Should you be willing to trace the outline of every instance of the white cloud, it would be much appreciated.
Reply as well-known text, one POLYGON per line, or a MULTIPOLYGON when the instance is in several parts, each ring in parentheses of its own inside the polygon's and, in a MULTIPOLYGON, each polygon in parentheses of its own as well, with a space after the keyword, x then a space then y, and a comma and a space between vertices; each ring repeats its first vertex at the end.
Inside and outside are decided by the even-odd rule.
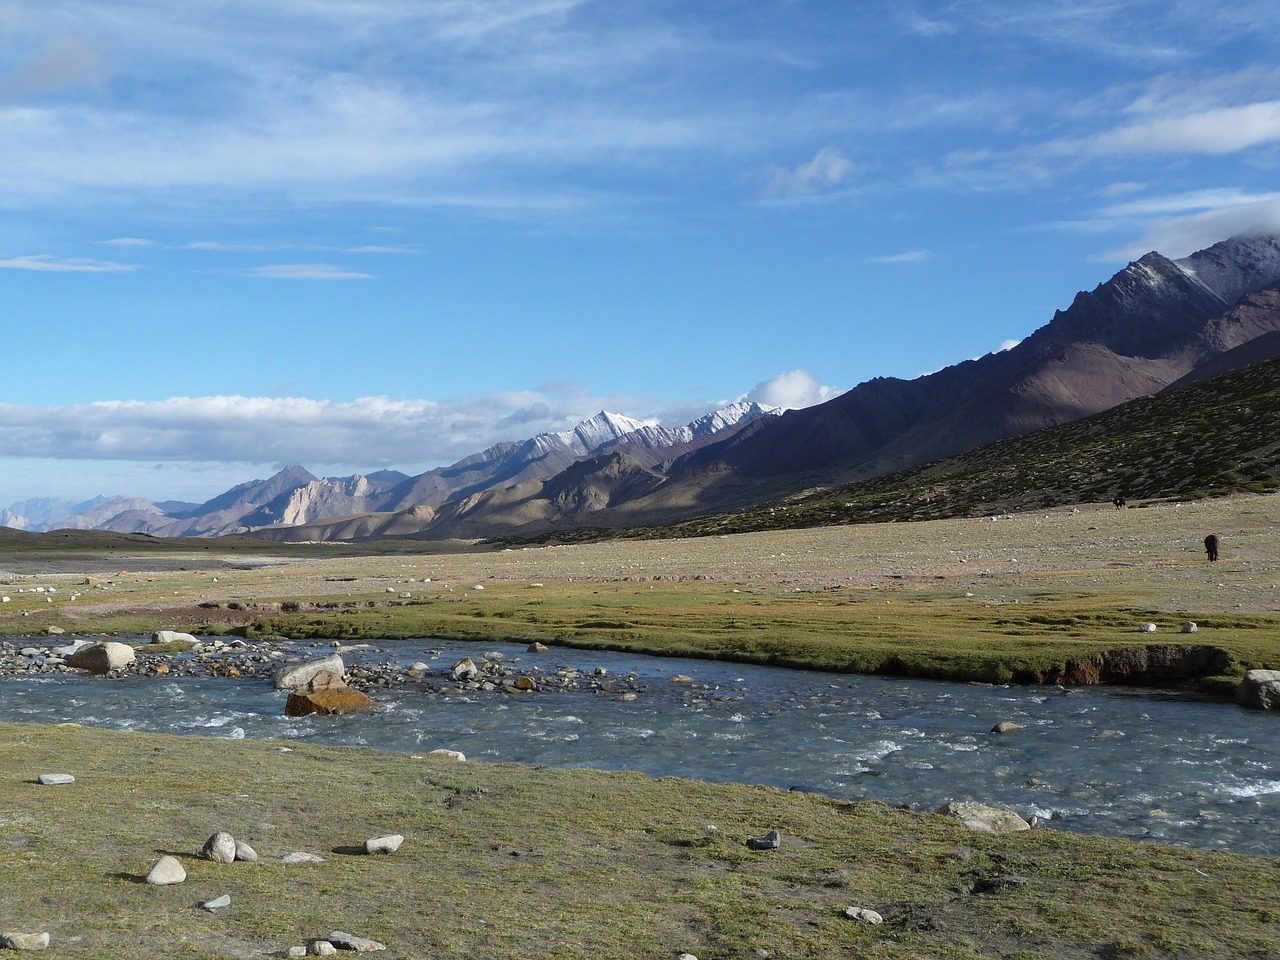
POLYGON ((1137 259, 1147 252, 1155 250, 1170 258, 1181 258, 1231 236, 1280 232, 1280 198, 1265 201, 1235 205, 1205 211, 1188 216, 1160 219, 1150 224, 1140 239, 1110 251, 1100 259, 1122 262, 1137 259))
POLYGON ((305 263, 303 264, 283 264, 254 267, 245 272, 249 275, 273 279, 304 280, 337 280, 374 279, 375 275, 345 269, 334 265, 322 263, 305 263))
POLYGON ((769 174, 762 193, 766 199, 784 199, 800 197, 828 191, 843 184, 851 175, 855 168, 853 162, 838 149, 830 146, 823 148, 810 160, 788 169, 776 169, 769 174))
POLYGON ((745 395, 744 399, 767 405, 789 409, 799 409, 827 401, 844 392, 841 388, 826 386, 806 370, 796 369, 781 373, 770 379, 760 383, 745 395))
POLYGON ((1065 147, 1073 152, 1097 156, 1168 153, 1222 155, 1280 141, 1280 101, 1265 101, 1236 106, 1225 106, 1185 115, 1154 117, 1114 128, 1065 147))
POLYGON ((136 265, 124 264, 116 262, 81 258, 61 258, 43 255, 30 255, 0 260, 0 268, 52 272, 73 272, 106 273, 129 272, 137 269, 136 265))
POLYGON ((1177 194, 1144 198, 1108 207, 1102 212, 1109 217, 1144 217, 1220 209, 1263 203, 1280 199, 1280 192, 1249 194, 1234 188, 1208 189, 1177 194))
POLYGON ((103 245, 126 247, 147 247, 157 245, 157 242, 152 240, 133 237, 119 237, 101 241, 103 245))
POLYGON ((934 255, 931 251, 923 249, 905 251, 894 254, 884 255, 867 258, 865 262, 872 264, 911 264, 925 262, 932 259, 934 255))
MULTIPOLYGON (((12 464, 101 463, 103 467, 81 470, 88 483, 99 484, 98 476, 134 475, 159 464, 188 476, 194 471, 222 471, 223 489, 245 478, 238 472, 297 463, 312 469, 344 473, 394 468, 413 473, 454 462, 503 441, 523 440, 539 433, 565 431, 604 408, 672 425, 683 424, 723 404, 708 402, 692 403, 646 416, 638 397, 593 395, 573 383, 556 383, 533 389, 440 401, 369 396, 350 401, 317 400, 303 397, 178 397, 157 401, 108 401, 52 407, 0 403, 0 448, 12 464)), ((805 370, 792 370, 760 384, 744 398, 775 406, 797 408, 828 400, 841 391, 821 384, 805 370)), ((156 481, 147 480, 153 496, 191 498, 181 486, 156 491, 156 481)), ((36 488, 21 495, 46 495, 47 490, 36 488)))

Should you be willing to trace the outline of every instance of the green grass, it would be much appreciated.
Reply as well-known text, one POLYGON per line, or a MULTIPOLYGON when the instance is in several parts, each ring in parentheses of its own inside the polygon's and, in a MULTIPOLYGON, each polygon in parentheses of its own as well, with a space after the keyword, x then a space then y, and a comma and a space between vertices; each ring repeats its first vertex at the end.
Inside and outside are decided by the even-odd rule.
POLYGON ((945 818, 768 789, 582 770, 535 769, 289 744, 113 733, 78 727, 0 726, 0 927, 49 931, 60 958, 255 957, 340 929, 385 942, 392 956, 496 958, 670 958, 687 951, 704 958, 813 957, 917 958, 1264 957, 1280 953, 1280 868, 1273 859, 1076 836, 1045 829, 1001 837, 973 833, 945 818), (205 838, 220 828, 250 842, 264 858, 257 864, 217 865, 197 858, 205 838), (185 884, 154 888, 138 881, 164 851, 179 857, 189 872, 185 884), (390 831, 406 835, 399 854, 377 857, 345 855, 339 849, 390 831), (784 847, 768 854, 749 851, 743 842, 770 829, 782 831, 784 847), (850 905, 871 907, 887 917, 879 928, 856 925, 841 916, 850 905), (286 867, 278 857, 295 849, 321 854, 325 864, 286 867), (53 770, 72 772, 78 781, 69 787, 40 787, 34 777, 53 770), (196 904, 228 892, 232 907, 211 915, 196 904))

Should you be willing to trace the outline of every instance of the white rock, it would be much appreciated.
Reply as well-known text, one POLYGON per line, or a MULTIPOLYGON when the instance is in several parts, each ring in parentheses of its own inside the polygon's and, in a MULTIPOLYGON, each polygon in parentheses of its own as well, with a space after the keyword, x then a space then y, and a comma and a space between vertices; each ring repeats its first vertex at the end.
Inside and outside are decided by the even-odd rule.
POLYGON ((332 956, 337 953, 337 949, 331 942, 324 940, 318 940, 311 943, 311 954, 317 956, 332 956))
POLYGON ((964 801, 951 801, 939 808, 937 812, 960 819, 970 829, 982 832, 1003 833, 1030 830, 1030 824, 1015 812, 1007 808, 964 801))
POLYGON ((465 754, 459 751, 442 748, 429 751, 429 755, 440 756, 455 760, 459 762, 466 762, 466 758, 465 754))
POLYGON ((397 834, 368 839, 364 843, 365 854, 387 854, 394 853, 403 844, 404 836, 397 834))
POLYGON ((198 639, 193 634, 168 630, 160 630, 153 633, 151 639, 152 643, 161 644, 175 642, 180 642, 199 643, 198 639))
POLYGON ((50 942, 50 935, 46 932, 33 933, 17 932, 6 932, 0 936, 0 942, 7 948, 20 951, 37 951, 46 949, 50 942))
POLYGON ((1153 633, 1157 631, 1157 626, 1155 623, 1147 622, 1140 625, 1140 631, 1144 633, 1153 633))
POLYGON ((1280 671, 1259 669, 1248 670, 1236 691, 1237 701, 1247 706, 1262 709, 1280 709, 1280 671))
POLYGON ((212 912, 226 907, 230 905, 231 899, 229 895, 225 894, 205 902, 201 906, 207 911, 212 912))
POLYGON ((169 885, 182 883, 186 878, 186 871, 178 860, 173 856, 165 855, 158 860, 146 877, 146 882, 155 885, 169 885))
POLYGON ((249 862, 258 862, 259 856, 256 851, 247 843, 238 839, 235 842, 235 854, 234 859, 238 861, 249 862))
POLYGON ((345 665, 340 655, 334 654, 320 660, 284 667, 273 675, 273 684, 276 689, 292 689, 304 685, 324 671, 341 677, 345 672, 345 665))
POLYGON ((75 779, 73 775, 62 773, 51 773, 47 774, 41 774, 38 778, 38 782, 43 785, 62 785, 74 783, 75 779))
POLYGON ((292 864, 317 863, 321 863, 325 862, 323 858, 313 854, 305 852, 295 852, 284 855, 281 859, 281 863, 292 864))
POLYGON ((68 666, 96 673, 106 673, 136 661, 136 655, 132 646, 120 642, 108 641, 99 643, 92 643, 82 647, 68 657, 66 661, 68 666))
POLYGON ((203 846, 202 853, 204 857, 217 863, 228 864, 233 862, 236 858, 236 840, 228 833, 219 831, 211 835, 203 846))
POLYGON ((1182 624, 1181 629, 1181 633, 1193 633, 1198 632, 1198 623, 1191 621, 1187 621, 1182 624))
POLYGON ((883 923, 883 917, 875 911, 869 909, 850 906, 845 908, 844 915, 849 919, 872 925, 883 923))

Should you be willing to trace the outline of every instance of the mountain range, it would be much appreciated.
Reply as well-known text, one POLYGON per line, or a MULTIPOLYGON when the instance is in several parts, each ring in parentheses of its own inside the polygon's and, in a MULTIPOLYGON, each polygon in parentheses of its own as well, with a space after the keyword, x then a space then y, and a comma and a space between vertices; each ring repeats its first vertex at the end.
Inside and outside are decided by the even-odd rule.
POLYGON ((371 515, 380 519, 365 524, 372 530, 381 524, 396 529, 405 523, 385 520, 406 512, 412 519, 435 515, 433 509, 453 500, 465 501, 487 490, 542 480, 559 474, 581 461, 596 455, 626 455, 634 461, 657 465, 736 432, 754 419, 779 415, 782 410, 753 402, 736 402, 683 426, 671 428, 603 411, 565 432, 541 434, 520 442, 503 442, 448 466, 414 476, 391 470, 347 477, 318 478, 301 466, 286 467, 268 479, 245 482, 202 504, 173 501, 157 503, 130 497, 100 497, 77 505, 50 499, 29 499, 0 512, 0 525, 33 531, 56 529, 93 529, 171 537, 240 535, 261 528, 292 528, 333 518, 371 515))
POLYGON ((1238 236, 1176 261, 1150 252, 1073 302, 1011 349, 962 362, 916 379, 874 378, 821 405, 785 412, 741 403, 674 430, 603 411, 569 431, 502 443, 453 464, 412 477, 393 471, 342 478, 317 478, 301 467, 289 467, 269 479, 242 484, 202 505, 119 498, 76 505, 60 518, 49 501, 26 501, 0 513, 0 524, 36 529, 78 527, 169 536, 214 536, 238 532, 279 541, 523 537, 582 528, 664 524, 748 507, 806 490, 832 487, 915 467, 1058 424, 1068 423, 1160 391, 1259 362, 1280 352, 1280 236, 1238 236))

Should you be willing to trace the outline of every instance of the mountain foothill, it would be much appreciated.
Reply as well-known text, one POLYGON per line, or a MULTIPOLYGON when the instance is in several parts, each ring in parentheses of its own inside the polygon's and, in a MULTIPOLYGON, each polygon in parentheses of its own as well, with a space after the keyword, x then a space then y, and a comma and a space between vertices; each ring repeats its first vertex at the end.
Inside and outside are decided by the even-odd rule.
POLYGON ((1228 378, 1280 354, 1280 235, 1237 236, 1177 260, 1150 252, 1070 303, 1014 347, 913 379, 876 377, 823 404, 788 412, 748 402, 736 403, 679 428, 668 428, 603 411, 568 431, 499 444, 454 463, 412 477, 394 470, 323 479, 296 465, 265 479, 242 483, 203 504, 106 497, 78 505, 40 498, 0 509, 0 524, 33 531, 72 528, 173 537, 212 537, 237 534, 277 541, 524 538, 568 535, 577 530, 659 526, 748 509, 802 492, 867 482, 1125 406, 1214 377, 1228 378))

